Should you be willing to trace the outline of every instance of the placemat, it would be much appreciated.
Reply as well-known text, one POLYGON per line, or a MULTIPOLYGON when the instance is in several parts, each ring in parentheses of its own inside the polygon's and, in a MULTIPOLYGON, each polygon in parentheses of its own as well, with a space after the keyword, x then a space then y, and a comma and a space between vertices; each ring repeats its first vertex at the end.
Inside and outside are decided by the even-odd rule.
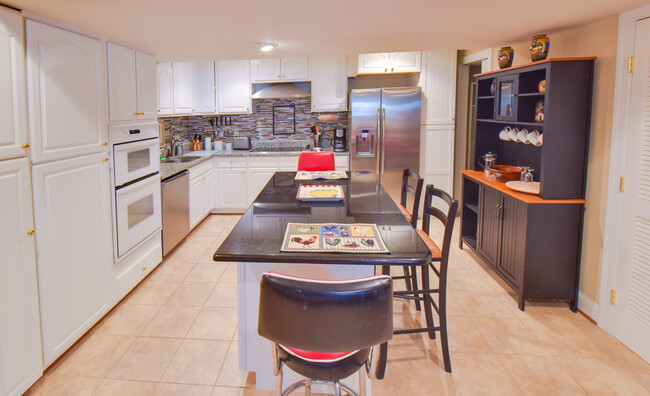
POLYGON ((328 223, 317 224, 303 223, 288 223, 281 248, 282 252, 331 252, 354 253, 389 253, 376 224, 350 224, 328 223))
POLYGON ((334 201, 339 201, 344 199, 344 192, 342 186, 338 185, 302 185, 299 186, 296 198, 302 201, 313 201, 317 202, 334 201))
POLYGON ((331 180, 338 179, 347 179, 347 175, 345 171, 298 171, 296 173, 295 180, 304 180, 327 179, 331 180))

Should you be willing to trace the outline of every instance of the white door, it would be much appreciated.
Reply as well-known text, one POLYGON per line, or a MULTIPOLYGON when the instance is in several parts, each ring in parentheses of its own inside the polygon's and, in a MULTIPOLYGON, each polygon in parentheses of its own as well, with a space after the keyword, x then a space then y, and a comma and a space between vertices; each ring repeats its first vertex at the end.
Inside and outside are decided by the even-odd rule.
POLYGON ((345 111, 347 107, 347 87, 346 56, 319 56, 317 57, 312 57, 310 65, 311 71, 311 100, 312 106, 311 111, 345 111))
POLYGON ((30 387, 42 374, 43 368, 42 357, 34 237, 31 231, 33 228, 31 184, 28 158, 15 159, 17 160, 0 161, 0 226, 0 249, 2 256, 0 265, 0 395, 20 395, 30 387))
POLYGON ((281 78, 281 69, 280 58, 270 58, 266 59, 254 59, 250 61, 251 73, 251 82, 258 82, 279 81, 281 78))
POLYGON ((173 112, 173 88, 172 65, 171 63, 159 63, 156 68, 157 82, 158 109, 157 113, 161 116, 166 115, 171 115, 173 112))
POLYGON ((108 43, 108 75, 109 97, 109 121, 123 121, 134 120, 138 118, 137 109, 136 86, 136 58, 134 50, 114 43, 108 43))
POLYGON ((155 57, 151 55, 142 52, 136 51, 136 71, 137 111, 140 113, 138 119, 145 120, 157 119, 157 115, 156 72, 156 64, 155 57))
POLYGON ((172 66, 173 72, 173 114, 191 114, 194 110, 193 106, 194 104, 193 99, 194 95, 193 62, 174 62, 172 66))
POLYGON ((216 114, 216 101, 215 78, 215 62, 213 61, 194 62, 194 71, 193 75, 194 81, 194 114, 216 114))
POLYGON ((281 77, 283 80, 296 81, 305 81, 309 80, 309 57, 282 57, 281 60, 281 77))
POLYGON ((417 51, 412 52, 400 52, 390 53, 390 67, 389 72, 399 73, 412 72, 421 72, 421 52, 417 51))
POLYGON ((226 114, 249 113, 251 106, 250 64, 248 60, 232 60, 228 61, 217 61, 217 90, 218 112, 226 114))
POLYGON ((219 197, 219 208, 221 209, 242 210, 246 208, 247 197, 246 192, 246 168, 233 168, 231 169, 218 169, 218 184, 217 189, 219 197))
POLYGON ((616 279, 616 303, 615 314, 617 318, 613 334, 645 360, 650 363, 650 135, 650 18, 636 22, 636 31, 634 53, 634 69, 631 86, 630 110, 629 114, 625 172, 626 186, 622 201, 623 207, 620 232, 620 245, 618 249, 620 257, 616 279))
POLYGON ((97 152, 105 149, 102 143, 107 142, 106 115, 105 61, 103 44, 98 40, 30 20, 26 21, 27 42, 27 73, 29 125, 32 161, 37 163, 97 152))
POLYGON ((27 124, 26 97, 23 20, 19 12, 0 7, 0 88, 0 119, 2 123, 0 127, 0 159, 22 156, 27 152, 21 146, 27 142, 27 124))
POLYGON ((45 366, 49 365, 104 315, 111 307, 111 291, 113 268, 110 184, 107 154, 97 153, 91 155, 33 166, 33 183, 37 250, 39 254, 38 269, 43 344, 43 355, 45 366))

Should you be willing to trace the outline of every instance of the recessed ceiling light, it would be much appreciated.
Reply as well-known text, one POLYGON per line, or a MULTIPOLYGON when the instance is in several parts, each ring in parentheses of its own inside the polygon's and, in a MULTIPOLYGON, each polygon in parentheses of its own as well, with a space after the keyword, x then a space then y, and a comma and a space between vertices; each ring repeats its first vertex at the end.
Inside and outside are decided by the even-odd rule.
POLYGON ((259 42, 254 44, 257 46, 260 50, 264 52, 268 52, 272 50, 279 45, 277 43, 265 42, 259 42))

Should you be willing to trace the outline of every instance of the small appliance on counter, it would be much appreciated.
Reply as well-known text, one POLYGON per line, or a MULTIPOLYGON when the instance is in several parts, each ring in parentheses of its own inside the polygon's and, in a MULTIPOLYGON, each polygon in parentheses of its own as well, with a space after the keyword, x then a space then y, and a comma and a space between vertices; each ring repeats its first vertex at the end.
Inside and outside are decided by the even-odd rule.
POLYGON ((334 129, 334 137, 331 141, 331 145, 334 152, 343 152, 347 151, 347 135, 345 129, 334 129))
POLYGON ((235 137, 232 143, 232 149, 239 150, 250 150, 251 148, 250 138, 248 137, 235 137))

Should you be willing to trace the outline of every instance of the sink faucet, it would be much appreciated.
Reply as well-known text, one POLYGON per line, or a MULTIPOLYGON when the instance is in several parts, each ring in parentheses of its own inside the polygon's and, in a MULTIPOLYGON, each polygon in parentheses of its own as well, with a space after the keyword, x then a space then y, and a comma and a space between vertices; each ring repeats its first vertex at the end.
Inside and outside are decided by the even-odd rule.
POLYGON ((183 148, 182 143, 178 137, 174 137, 172 140, 171 147, 171 155, 174 156, 178 156, 183 155, 183 148))

